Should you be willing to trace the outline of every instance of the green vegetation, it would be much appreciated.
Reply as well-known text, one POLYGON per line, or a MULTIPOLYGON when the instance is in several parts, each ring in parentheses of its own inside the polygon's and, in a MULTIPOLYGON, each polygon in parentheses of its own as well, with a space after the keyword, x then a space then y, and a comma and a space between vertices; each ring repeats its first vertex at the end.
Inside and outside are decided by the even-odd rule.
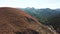
MULTIPOLYGON (((44 24, 48 25, 49 21, 53 18, 57 16, 59 14, 60 10, 59 12, 58 9, 54 10, 48 8, 44 9, 40 9, 30 8, 23 8, 24 11, 36 18, 36 19, 44 24)), ((58 17, 59 17, 60 16, 58 16, 58 17)))
POLYGON ((34 17, 40 22, 45 25, 46 25, 50 26, 51 24, 56 30, 56 28, 60 28, 60 9, 48 9, 50 8, 41 9, 29 8, 22 8, 23 10, 29 14, 34 17))

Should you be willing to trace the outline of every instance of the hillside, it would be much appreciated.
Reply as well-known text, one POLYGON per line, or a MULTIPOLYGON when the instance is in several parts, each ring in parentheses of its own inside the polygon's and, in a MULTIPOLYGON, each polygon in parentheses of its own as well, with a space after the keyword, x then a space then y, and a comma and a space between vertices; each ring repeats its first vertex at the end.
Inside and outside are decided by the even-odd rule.
POLYGON ((45 25, 50 26, 52 26, 56 31, 60 33, 60 9, 54 9, 46 8, 38 9, 31 7, 33 8, 19 8, 25 11, 27 13, 34 17, 40 22, 45 25))
POLYGON ((0 10, 0 34, 57 34, 55 30, 50 28, 47 26, 43 25, 33 17, 26 13, 22 10, 19 9, 19 10, 15 8, 3 7, 1 7, 0 10))

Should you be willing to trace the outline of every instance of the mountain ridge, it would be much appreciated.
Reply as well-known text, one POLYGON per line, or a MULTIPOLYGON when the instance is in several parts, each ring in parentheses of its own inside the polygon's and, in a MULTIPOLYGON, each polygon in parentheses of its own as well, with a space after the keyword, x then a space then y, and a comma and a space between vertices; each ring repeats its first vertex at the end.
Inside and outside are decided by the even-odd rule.
POLYGON ((47 26, 43 25, 34 18, 26 13, 22 10, 19 10, 15 8, 5 7, 1 7, 0 10, 0 34, 56 34, 58 33, 47 26))

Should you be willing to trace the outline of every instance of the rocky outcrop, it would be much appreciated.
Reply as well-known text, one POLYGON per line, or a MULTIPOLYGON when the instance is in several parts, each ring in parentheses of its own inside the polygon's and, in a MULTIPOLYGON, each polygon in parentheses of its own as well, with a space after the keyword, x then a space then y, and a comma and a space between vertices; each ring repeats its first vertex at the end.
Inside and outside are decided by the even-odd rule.
POLYGON ((15 8, 3 7, 1 7, 0 10, 0 34, 57 34, 55 30, 52 29, 47 26, 45 26, 40 23, 34 18, 26 13, 22 10, 19 10, 15 8))

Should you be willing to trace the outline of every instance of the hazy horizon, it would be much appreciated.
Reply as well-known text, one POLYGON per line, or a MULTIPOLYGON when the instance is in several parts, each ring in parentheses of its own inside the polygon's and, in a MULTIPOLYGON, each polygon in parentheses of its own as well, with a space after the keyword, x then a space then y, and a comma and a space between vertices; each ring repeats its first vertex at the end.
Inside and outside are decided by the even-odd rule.
POLYGON ((38 9, 43 8, 49 8, 53 9, 60 8, 60 0, 0 0, 0 7, 15 7, 20 8, 33 7, 38 9))

